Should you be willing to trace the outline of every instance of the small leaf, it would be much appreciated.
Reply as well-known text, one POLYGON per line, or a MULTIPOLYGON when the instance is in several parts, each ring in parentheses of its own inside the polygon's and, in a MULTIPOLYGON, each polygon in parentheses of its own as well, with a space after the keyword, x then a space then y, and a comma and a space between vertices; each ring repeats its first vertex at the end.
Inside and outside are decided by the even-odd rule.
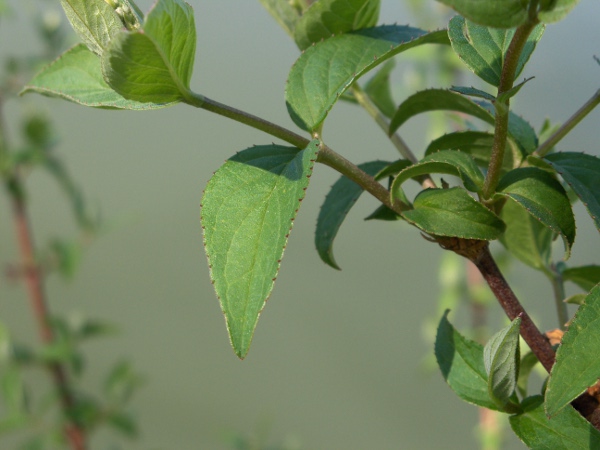
POLYGON ((196 37, 195 23, 192 8, 182 0, 159 0, 147 16, 141 30, 130 32, 121 32, 114 37, 102 56, 102 68, 105 79, 111 87, 125 98, 141 102, 164 103, 177 102, 189 95, 189 87, 195 55, 196 37))
POLYGON ((502 410, 509 412, 514 412, 518 411, 518 406, 513 403, 511 398, 516 390, 519 371, 520 354, 519 353, 519 334, 521 318, 517 317, 510 325, 493 335, 485 346, 483 352, 484 364, 488 378, 488 394, 498 406, 502 410))
POLYGON ((464 337, 453 327, 446 318, 450 310, 446 310, 438 327, 435 343, 435 355, 443 377, 451 388, 459 397, 468 402, 489 409, 498 410, 498 406, 489 398, 487 387, 488 383, 483 360, 483 347, 479 344, 464 337))
POLYGON ((300 50, 304 50, 312 44, 339 34, 345 33, 375 26, 379 18, 380 0, 321 0, 311 4, 298 21, 294 31, 294 38, 300 50))
POLYGON ((201 219, 204 231, 204 241, 212 279, 224 313, 232 345, 240 359, 246 356, 261 311, 272 290, 292 224, 308 185, 318 150, 319 141, 314 140, 305 150, 274 145, 258 146, 242 151, 227 161, 212 177, 203 195, 201 219))
POLYGON ((562 339, 556 355, 556 362, 552 368, 545 396, 545 404, 546 412, 549 417, 554 416, 589 387, 596 383, 600 377, 600 361, 597 356, 597 350, 600 345, 600 285, 593 288, 586 298, 584 303, 577 311, 562 339))
POLYGON ((504 245, 509 252, 527 265, 539 270, 543 270, 549 266, 551 253, 551 246, 553 241, 554 233, 531 215, 527 211, 523 206, 512 200, 507 200, 501 211, 501 218, 506 225, 506 230, 500 238, 500 242, 504 245))
POLYGON ((600 185, 598 181, 600 178, 600 158, 582 153, 570 152, 556 153, 548 155, 543 159, 550 164, 554 169, 571 187, 584 204, 589 214, 594 221, 596 228, 600 231, 600 185))
MULTIPOLYGON (((460 16, 455 16, 450 20, 448 32, 451 44, 454 51, 469 68, 474 73, 482 79, 497 88, 500 84, 502 69, 507 50, 514 35, 516 29, 501 29, 488 27, 477 24, 460 16)), ((544 29, 544 25, 538 25, 530 34, 520 56, 514 78, 518 77, 542 36, 544 29)))
POLYGON ((455 10, 460 14, 476 23, 481 25, 498 28, 511 28, 516 27, 526 22, 528 18, 527 3, 520 0, 496 0, 492 1, 480 0, 437 0, 455 10))
POLYGON ((21 92, 23 94, 30 92, 34 92, 50 97, 58 97, 81 105, 101 108, 114 109, 147 110, 161 108, 172 105, 174 103, 142 103, 126 99, 115 91, 105 82, 103 78, 100 58, 89 50, 85 45, 80 44, 63 53, 59 58, 41 70, 21 92))
POLYGON ((502 177, 498 185, 496 197, 507 197, 518 203, 545 226, 562 236, 565 246, 565 260, 570 256, 570 251, 575 239, 575 221, 569 200, 563 187, 552 175, 545 171, 534 167, 527 167, 513 170, 502 177))
MULTIPOLYGON (((363 188, 354 182, 343 176, 336 181, 327 195, 318 216, 315 237, 315 244, 319 255, 324 262, 335 269, 341 270, 334 259, 333 252, 333 243, 339 229, 346 217, 348 213, 363 192, 363 188)), ((370 175, 374 176, 381 170, 388 166, 391 163, 382 161, 372 161, 357 166, 370 175)))
POLYGON ((286 86, 286 101, 290 115, 296 124, 303 129, 310 131, 318 129, 333 106, 344 92, 360 77, 388 59, 406 50, 426 43, 448 44, 447 34, 443 31, 428 33, 415 28, 393 25, 395 26, 381 26, 336 36, 306 49, 291 69, 286 86))
POLYGON ((578 285, 584 290, 588 292, 597 284, 600 283, 600 266, 596 265, 589 265, 585 266, 573 267, 565 269, 562 273, 562 277, 564 281, 570 281, 578 285))
POLYGON ((301 14, 290 4, 288 0, 259 0, 263 6, 275 19, 286 32, 293 38, 295 28, 301 14))
POLYGON ((570 406, 564 409, 551 419, 546 418, 542 396, 534 396, 526 399, 521 405, 525 409, 523 413, 511 416, 509 420, 512 428, 516 435, 532 450, 554 450, 558 449, 581 450, 591 450, 600 448, 600 433, 595 428, 570 406))
POLYGON ((428 189, 419 193, 413 202, 414 209, 403 212, 402 217, 409 222, 428 234, 440 236, 450 236, 468 239, 491 240, 495 239, 504 231, 504 224, 497 216, 484 206, 472 198, 463 188, 457 187, 448 189, 428 189))
POLYGON ((452 86, 450 89, 451 91, 459 93, 466 96, 476 97, 484 99, 492 102, 496 100, 495 96, 487 92, 473 87, 457 86, 452 86))
POLYGON ((583 294, 579 293, 581 294, 576 294, 569 296, 563 300, 565 303, 577 305, 581 306, 585 301, 585 299, 587 296, 587 294, 583 294))
POLYGON ((537 17, 544 23, 550 23, 562 20, 577 4, 580 0, 545 0, 541 2, 541 7, 537 17))

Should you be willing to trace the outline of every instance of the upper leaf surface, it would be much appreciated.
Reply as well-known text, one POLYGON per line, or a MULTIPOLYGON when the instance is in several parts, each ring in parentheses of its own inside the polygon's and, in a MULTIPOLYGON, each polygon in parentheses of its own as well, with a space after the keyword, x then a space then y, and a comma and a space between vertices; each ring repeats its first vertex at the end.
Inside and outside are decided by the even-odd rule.
POLYGON ((460 14, 478 24, 491 27, 500 28, 513 28, 525 23, 528 17, 527 7, 527 3, 522 0, 496 0, 492 1, 484 0, 437 0, 442 3, 448 5, 460 14))
POLYGON ((579 308, 564 335, 556 355, 556 362, 552 369, 545 396, 546 412, 549 417, 553 417, 563 408, 600 378, 600 360, 596 351, 600 346, 600 286, 596 286, 587 296, 583 305, 579 308))
POLYGON ((305 193, 317 154, 319 142, 313 140, 305 150, 273 145, 252 147, 239 153, 227 161, 214 175, 209 182, 203 195, 201 220, 203 225, 205 245, 215 289, 225 315, 227 326, 234 351, 241 358, 246 357, 259 315, 272 289, 292 224, 305 193))
POLYGON ((428 33, 415 28, 394 25, 392 26, 381 26, 336 36, 306 49, 291 69, 286 86, 286 103, 291 117, 298 126, 308 131, 313 131, 318 129, 335 103, 348 87, 362 75, 393 56, 416 46, 428 43, 448 44, 447 32, 443 31, 428 33))
POLYGON ((541 2, 542 5, 538 13, 538 17, 542 22, 547 23, 556 22, 563 19, 577 4, 580 0, 545 0, 541 2))
POLYGON ((125 98, 142 102, 165 103, 179 101, 188 94, 195 54, 196 38, 195 24, 192 7, 180 0, 159 0, 147 16, 142 30, 131 32, 122 32, 114 37, 102 57, 103 72, 108 84, 125 98))
MULTIPOLYGON (((340 268, 336 262, 333 255, 333 243, 339 229, 346 217, 348 213, 363 192, 363 188, 354 182, 343 176, 336 181, 327 195, 318 216, 315 237, 315 244, 319 255, 324 262, 334 268, 340 270, 340 268)), ((374 161, 361 164, 357 166, 370 175, 374 176, 381 170, 388 166, 391 163, 382 161, 374 161)))
POLYGON ((517 202, 529 212, 532 216, 551 229, 562 236, 564 242, 566 254, 565 258, 568 258, 575 239, 575 222, 570 202, 563 187, 552 175, 545 171, 534 167, 516 169, 506 174, 499 182, 496 195, 508 197, 517 202))
POLYGON ((22 93, 33 92, 52 97, 58 97, 81 105, 93 107, 117 109, 144 110, 162 108, 170 105, 170 103, 142 103, 126 99, 111 88, 103 79, 100 58, 89 50, 84 44, 80 44, 64 52, 60 57, 40 71, 23 90, 22 93))
POLYGON ((295 29, 294 38, 299 48, 303 51, 312 44, 331 37, 336 34, 345 33, 375 26, 379 18, 380 0, 320 0, 311 4, 300 18, 295 29))

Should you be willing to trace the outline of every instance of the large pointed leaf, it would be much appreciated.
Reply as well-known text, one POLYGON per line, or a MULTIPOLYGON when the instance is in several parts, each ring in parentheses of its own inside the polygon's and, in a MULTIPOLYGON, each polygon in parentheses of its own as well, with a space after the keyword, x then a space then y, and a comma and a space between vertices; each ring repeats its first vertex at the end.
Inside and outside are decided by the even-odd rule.
MULTIPOLYGON (((448 32, 453 50, 474 73, 485 81, 497 87, 500 83, 502 68, 508 47, 515 33, 515 29, 501 29, 482 26, 468 20, 460 16, 456 16, 450 20, 448 32)), ((529 36, 520 56, 515 75, 516 79, 531 55, 544 30, 544 25, 538 25, 529 36)))
POLYGON ((511 28, 516 27, 526 22, 528 17, 527 3, 520 0, 438 0, 454 9, 463 16, 481 25, 498 28, 511 28))
POLYGON ((312 44, 339 34, 375 26, 379 18, 380 0, 322 0, 312 3, 300 18, 295 28, 294 37, 299 49, 304 50, 312 44))
POLYGON ((393 56, 416 46, 428 43, 449 44, 447 33, 440 31, 428 33, 410 26, 382 26, 336 36, 309 48, 302 54, 291 69, 286 86, 286 101, 290 115, 296 124, 306 130, 312 131, 318 129, 335 103, 350 85, 367 72, 393 56))
POLYGON ((141 102, 165 103, 179 101, 189 95, 189 87, 195 55, 196 35, 194 18, 191 6, 181 0, 159 0, 147 16, 142 29, 134 32, 121 32, 114 37, 102 57, 102 66, 105 79, 109 85, 125 98, 141 102))
MULTIPOLYGON (((318 216, 315 237, 315 244, 319 255, 325 263, 336 269, 341 270, 334 258, 333 253, 333 243, 339 229, 346 217, 348 213, 363 192, 363 188, 343 175, 336 181, 327 195, 318 216)), ((391 163, 383 161, 374 161, 361 164, 357 166, 370 175, 374 176, 381 170, 388 166, 391 163)))
POLYGON ((597 382, 600 377, 600 360, 598 356, 598 348, 600 348, 600 284, 590 291, 583 304, 577 311, 562 339, 561 344, 556 355, 556 362, 552 369, 546 392, 545 408, 549 417, 553 417, 562 409, 589 387, 597 382))
POLYGON ((536 219, 556 233, 561 235, 565 244, 566 260, 570 255, 570 251, 575 239, 575 223, 572 208, 564 188, 552 175, 545 171, 534 167, 515 169, 504 176, 499 182, 496 196, 508 197, 515 201, 523 207, 536 219))
POLYGON ((473 404, 490 409, 499 410, 497 405, 488 395, 488 382, 483 360, 483 347, 479 344, 464 337, 451 325, 447 318, 449 311, 447 310, 439 323, 435 343, 435 355, 443 377, 454 392, 462 399, 473 404))
POLYGON ((547 155, 544 159, 554 168, 571 187, 586 207, 596 226, 600 231, 600 158, 582 153, 570 152, 564 153, 556 153, 547 155))
POLYGON ((300 16, 300 12, 292 6, 288 0, 259 0, 263 6, 289 35, 293 37, 295 28, 300 16))
POLYGON ((497 216, 484 206, 472 198, 463 188, 457 187, 448 189, 428 189, 419 193, 415 199, 413 205, 414 209, 403 212, 402 217, 423 231, 431 235, 456 237, 468 239, 491 240, 495 239, 504 231, 504 224, 497 216))
POLYGON ((59 58, 44 68, 26 85, 21 93, 34 92, 51 97, 57 97, 86 106, 113 109, 145 110, 161 108, 172 105, 172 103, 142 103, 126 99, 112 89, 104 80, 102 74, 100 58, 89 50, 84 44, 80 44, 64 52, 59 58))
POLYGON ((589 265, 585 266, 573 267, 565 269, 562 273, 562 277, 564 281, 570 281, 576 284, 586 291, 590 291, 596 284, 600 283, 600 266, 596 265, 589 265))
POLYGON ((523 401, 522 406, 525 412, 510 417, 510 424, 516 435, 532 450, 556 450, 560 449, 577 450, 594 450, 600 448, 600 433, 595 428, 570 406, 564 409, 551 419, 547 419, 544 409, 543 398, 539 396, 533 396, 523 401))
POLYGON ((304 150, 275 145, 259 146, 242 151, 227 161, 213 176, 207 186, 203 196, 201 218, 204 231, 204 241, 215 289, 223 310, 232 345, 240 359, 246 356, 261 311, 272 290, 292 224, 306 190, 318 150, 319 141, 314 141, 304 150))

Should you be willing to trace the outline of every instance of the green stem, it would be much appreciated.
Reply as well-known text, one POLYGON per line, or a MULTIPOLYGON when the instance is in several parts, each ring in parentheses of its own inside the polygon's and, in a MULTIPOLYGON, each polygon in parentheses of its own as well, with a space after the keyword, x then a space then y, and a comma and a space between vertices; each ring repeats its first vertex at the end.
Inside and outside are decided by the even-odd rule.
POLYGON ((600 89, 578 110, 554 133, 531 154, 542 158, 577 125, 597 106, 600 104, 600 89))

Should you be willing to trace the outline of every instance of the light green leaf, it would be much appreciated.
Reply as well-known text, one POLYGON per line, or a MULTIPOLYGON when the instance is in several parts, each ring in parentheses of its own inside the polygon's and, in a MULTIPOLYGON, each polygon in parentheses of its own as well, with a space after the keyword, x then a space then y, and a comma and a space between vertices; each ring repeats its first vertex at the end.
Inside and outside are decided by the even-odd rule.
POLYGON ((560 21, 578 4, 579 0, 544 0, 541 2, 541 7, 537 17, 544 23, 550 23, 560 21))
POLYGON ((451 325, 447 318, 449 311, 447 309, 439 324, 435 342, 435 355, 443 377, 454 392, 462 399, 470 403, 489 409, 498 410, 498 406, 490 398, 488 394, 488 382, 483 361, 483 347, 479 344, 464 337, 451 325))
POLYGON ((125 98, 141 102, 167 103, 180 101, 190 95, 189 87, 195 55, 196 35, 194 18, 191 6, 181 0, 159 0, 147 16, 142 29, 134 32, 121 32, 114 37, 102 57, 102 68, 105 79, 111 87, 125 98))
POLYGON ((564 281, 570 281, 576 284, 586 291, 590 291, 596 284, 600 283, 600 266, 596 265, 587 265, 585 266, 573 267, 565 269, 562 273, 562 277, 564 281))
POLYGON ((120 32, 123 27, 121 19, 112 7, 104 0, 61 0, 61 4, 69 21, 73 28, 89 49, 97 55, 102 55, 104 51, 114 36, 120 32))
POLYGON ((485 346, 483 352, 483 356, 485 369, 488 376, 488 394, 498 406, 502 410, 508 412, 518 412, 518 405, 514 404, 511 398, 516 390, 519 371, 520 354, 519 353, 519 334, 521 318, 517 317, 510 325, 493 335, 485 346))
MULTIPOLYGON (((334 258, 333 253, 333 243, 341 225, 345 219, 348 213, 363 192, 363 188, 354 182, 343 176, 336 181, 327 195, 318 216, 315 237, 315 244, 319 255, 324 262, 335 269, 341 270, 334 258)), ((389 165, 389 162, 381 161, 374 161, 361 164, 358 167, 373 177, 381 170, 389 165)))
POLYGON ((527 3, 520 0, 437 0, 455 10, 460 14, 476 23, 481 25, 498 28, 511 28, 516 27, 526 22, 528 18, 527 3))
POLYGON ((547 155, 544 160, 549 163, 552 167, 571 187, 585 206, 589 214, 594 221, 596 228, 600 231, 600 158, 582 153, 572 152, 566 152, 564 153, 555 153, 547 155))
POLYGON ((576 294, 569 296, 563 300, 565 303, 577 305, 581 306, 584 302, 587 296, 586 294, 578 293, 580 294, 576 294))
POLYGON ((145 110, 163 108, 171 105, 174 103, 142 103, 126 99, 111 88, 103 79, 100 58, 89 50, 84 44, 80 44, 64 52, 60 57, 40 71, 22 91, 21 94, 32 92, 38 93, 50 97, 58 97, 81 105, 100 108, 114 109, 145 110))
POLYGON ((575 237, 576 230, 574 218, 570 202, 562 185, 549 173, 536 167, 517 168, 504 175, 498 184, 496 198, 501 197, 510 198, 518 203, 545 226, 562 236, 566 251, 565 259, 568 259, 575 237))
POLYGON ((491 240, 496 239, 504 230, 504 224, 495 214, 471 197, 464 188, 457 187, 448 189, 428 189, 419 193, 415 199, 413 205, 414 209, 403 212, 402 217, 409 222, 428 234, 440 236, 450 236, 468 239, 491 240))
POLYGON ((395 66, 395 60, 391 59, 382 65, 381 69, 364 85, 364 90, 371 100, 386 117, 391 118, 395 112, 396 108, 396 104, 393 99, 390 80, 390 75, 395 66))
POLYGON ((523 398, 527 397, 528 388, 527 390, 529 377, 535 366, 540 362, 534 353, 530 351, 522 357, 520 363, 519 368, 519 372, 517 382, 517 389, 519 393, 523 398))
POLYGON ((304 150, 274 145, 252 147, 239 153, 227 161, 212 177, 203 196, 201 217, 204 233, 204 241, 212 279, 224 313, 232 345, 237 355, 243 359, 247 354, 260 312, 272 290, 286 243, 295 217, 308 185, 318 150, 319 141, 315 140, 304 150))
MULTIPOLYGON (((485 81, 494 86, 499 86, 503 64, 508 47, 515 33, 515 29, 501 29, 488 27, 477 24, 460 16, 455 16, 450 20, 448 32, 453 50, 474 73, 485 81)), ((530 34, 520 56, 515 75, 515 80, 519 76, 544 31, 544 26, 540 24, 530 34)))
POLYGON ((553 241, 554 233, 531 215, 525 208, 515 201, 508 199, 501 212, 501 218, 506 225, 506 230, 500 238, 500 242, 505 246, 510 253, 529 266, 539 270, 543 270, 549 266, 551 253, 551 246, 553 241))
POLYGON ((375 26, 379 18, 380 0, 320 0, 312 3, 300 18, 295 29, 294 38, 300 50, 304 50, 312 44, 336 35, 375 26))
POLYGON ((301 14, 292 6, 288 0, 259 0, 263 6, 273 17, 286 32, 293 38, 295 28, 301 14))
POLYGON ((586 298, 584 303, 577 311, 562 339, 556 355, 556 362, 552 368, 545 396, 545 408, 548 416, 553 417, 563 408, 588 388, 597 382, 600 377, 600 360, 596 351, 600 346, 600 284, 592 289, 586 298))
POLYGON ((428 33, 415 28, 393 25, 395 26, 382 26, 336 36, 306 49, 291 69, 286 86, 286 101, 290 115, 296 124, 303 129, 311 131, 319 129, 330 110, 344 92, 361 76, 393 56, 411 48, 428 43, 448 44, 447 34, 443 31, 428 33))
POLYGON ((535 396, 526 399, 522 404, 524 412, 510 417, 509 421, 515 434, 532 450, 556 450, 560 449, 577 450, 594 450, 600 448, 600 433, 595 428, 570 406, 564 409, 551 419, 547 418, 544 410, 543 397, 535 396))

